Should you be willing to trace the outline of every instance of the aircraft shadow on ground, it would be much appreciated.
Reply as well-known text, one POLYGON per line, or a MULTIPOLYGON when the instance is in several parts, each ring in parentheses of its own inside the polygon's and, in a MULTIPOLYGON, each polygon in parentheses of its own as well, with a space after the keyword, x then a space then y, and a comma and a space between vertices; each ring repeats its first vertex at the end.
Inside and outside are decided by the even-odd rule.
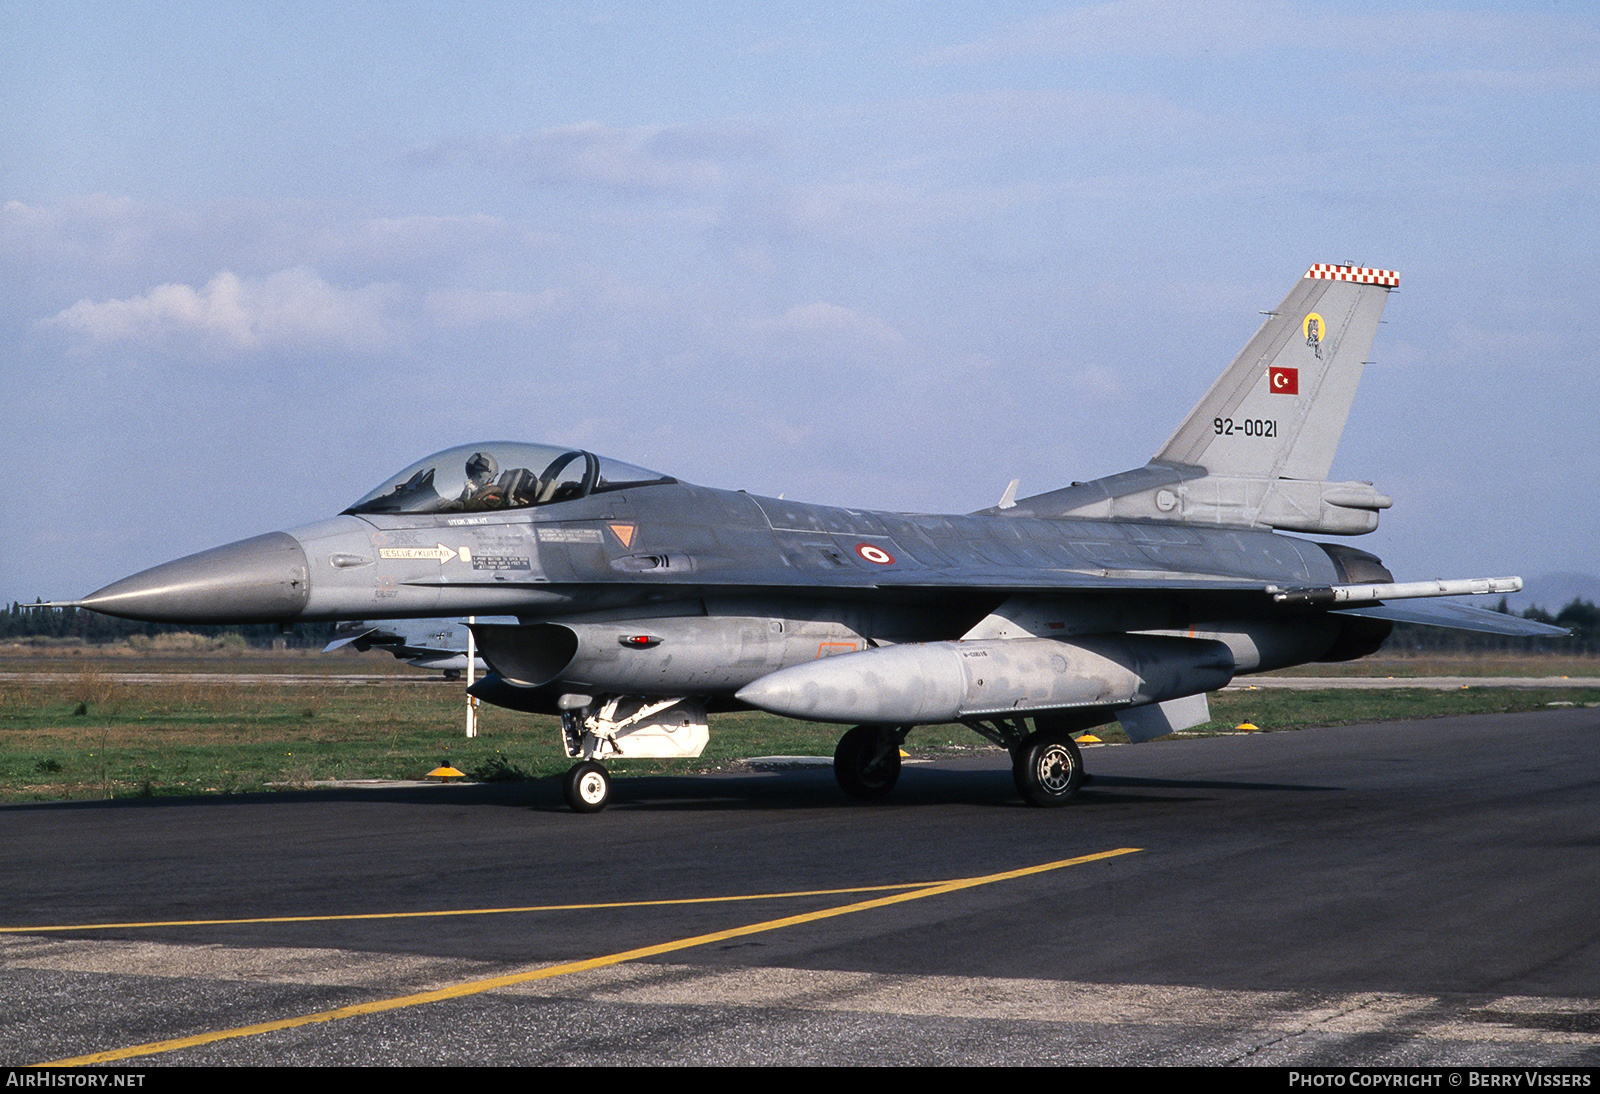
MULTIPOLYGON (((853 802, 836 787, 831 771, 825 769, 741 775, 650 775, 630 777, 623 773, 614 781, 612 807, 632 811, 717 811, 861 808, 950 805, 1024 809, 1008 771, 973 771, 907 770, 892 793, 881 802, 853 802)), ((8 804, 2 810, 180 809, 223 804, 280 805, 339 802, 450 806, 478 805, 568 813, 558 777, 530 781, 393 787, 333 787, 223 795, 161 796, 8 804)), ((1171 792, 1248 791, 1326 792, 1341 789, 1333 786, 1224 780, 1094 775, 1069 809, 1145 801, 1202 800, 1206 793, 1175 798, 1171 792)))
POLYGON ((1165 789, 1325 792, 1345 789, 1337 786, 1289 783, 1274 783, 1233 780, 1179 779, 1097 775, 1093 777, 1092 790, 1097 793, 1113 788, 1141 789, 1165 789))
MULTIPOLYGON (((1031 809, 1018 795, 1009 771, 945 771, 912 769, 904 773, 892 793, 880 802, 852 802, 837 789, 830 772, 787 772, 780 775, 725 776, 649 776, 615 780, 611 808, 672 811, 807 809, 834 809, 843 806, 866 809, 900 806, 969 806, 1012 809, 1031 809)), ((1067 808, 1072 809, 1123 803, 1207 800, 1215 791, 1328 792, 1343 788, 1322 785, 1224 780, 1143 778, 1095 775, 1067 808), (1175 796, 1172 791, 1203 792, 1175 796)), ((552 807, 566 809, 559 798, 552 807)))

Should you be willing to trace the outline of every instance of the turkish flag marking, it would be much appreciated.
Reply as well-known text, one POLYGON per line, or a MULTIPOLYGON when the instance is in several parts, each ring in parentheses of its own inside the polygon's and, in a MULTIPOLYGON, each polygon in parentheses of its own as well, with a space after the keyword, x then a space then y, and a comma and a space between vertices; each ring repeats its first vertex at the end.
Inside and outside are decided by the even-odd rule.
POLYGON ((1298 368, 1274 367, 1269 369, 1269 384, 1271 392, 1275 394, 1298 395, 1298 368))

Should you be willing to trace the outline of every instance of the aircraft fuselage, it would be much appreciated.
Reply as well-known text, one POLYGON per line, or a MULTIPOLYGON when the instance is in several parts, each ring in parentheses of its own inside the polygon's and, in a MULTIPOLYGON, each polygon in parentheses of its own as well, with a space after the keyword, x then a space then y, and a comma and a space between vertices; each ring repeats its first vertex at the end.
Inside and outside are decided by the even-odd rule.
MULTIPOLYGON (((1005 604, 1024 606, 996 638, 1140 632, 1210 636, 1249 631, 1236 651, 1237 671, 1253 671, 1327 656, 1352 629, 1373 638, 1371 623, 1324 616, 1324 626, 1309 626, 1302 610, 1291 628, 1259 588, 1327 585, 1345 577, 1323 546, 1270 531, 1125 521, 992 515, 915 515, 821 506, 669 481, 516 511, 347 514, 175 560, 108 586, 85 601, 97 611, 178 622, 279 622, 479 615, 517 616, 498 651, 488 633, 486 653, 505 679, 543 688, 582 652, 578 684, 639 694, 731 695, 755 679, 789 665, 880 646, 967 638, 1005 604), (542 622, 575 634, 582 650, 533 641, 542 622), (1098 586, 1062 591, 1063 573, 1098 586)), ((547 710, 549 698, 527 696, 515 705, 547 710)))

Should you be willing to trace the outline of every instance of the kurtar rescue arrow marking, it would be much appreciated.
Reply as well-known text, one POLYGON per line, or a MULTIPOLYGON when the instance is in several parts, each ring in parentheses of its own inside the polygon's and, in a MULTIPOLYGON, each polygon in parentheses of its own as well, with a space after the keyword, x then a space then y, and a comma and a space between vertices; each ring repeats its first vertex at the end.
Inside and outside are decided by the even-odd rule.
MULTIPOLYGON (((457 552, 441 543, 433 548, 405 547, 379 548, 380 558, 391 559, 424 560, 436 559, 441 565, 457 557, 457 552)), ((471 558, 464 547, 461 553, 464 558, 471 558)))

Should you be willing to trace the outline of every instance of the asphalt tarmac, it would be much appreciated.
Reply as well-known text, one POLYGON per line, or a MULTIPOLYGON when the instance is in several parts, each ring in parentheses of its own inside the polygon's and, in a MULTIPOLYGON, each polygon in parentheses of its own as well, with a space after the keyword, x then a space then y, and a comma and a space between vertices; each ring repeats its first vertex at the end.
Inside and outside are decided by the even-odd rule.
POLYGON ((875 807, 847 803, 825 769, 710 777, 618 778, 613 808, 592 817, 565 812, 556 783, 0 806, 0 1064, 92 1059, 135 1067, 193 1064, 703 1064, 707 1063, 1453 1065, 1600 1064, 1600 709, 1572 708, 1520 715, 1478 716, 1085 749, 1093 781, 1066 809, 1028 809, 1017 800, 1003 753, 907 766, 893 798, 875 807))

